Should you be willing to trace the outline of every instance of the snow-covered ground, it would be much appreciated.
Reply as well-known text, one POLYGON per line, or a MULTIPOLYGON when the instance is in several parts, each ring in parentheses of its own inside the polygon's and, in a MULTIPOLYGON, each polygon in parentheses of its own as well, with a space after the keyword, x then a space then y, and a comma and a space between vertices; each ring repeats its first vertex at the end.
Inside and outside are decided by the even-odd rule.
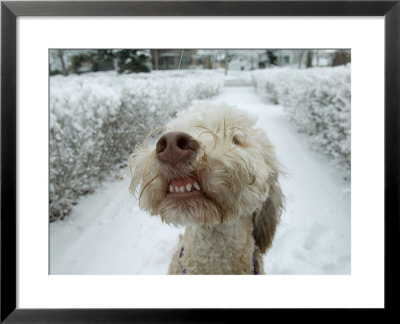
MULTIPOLYGON (((328 158, 309 149, 305 135, 298 134, 281 107, 265 103, 252 87, 235 87, 224 87, 222 93, 210 100, 216 102, 224 102, 240 107, 258 116, 258 126, 265 129, 269 137, 276 147, 278 157, 286 169, 287 175, 281 179, 282 188, 286 198, 286 207, 272 247, 265 257, 265 270, 267 274, 350 274, 351 257, 350 230, 350 183, 343 180, 344 174, 333 166, 328 158)), ((129 180, 126 174, 122 180, 117 180, 117 171, 93 194, 82 197, 65 221, 57 221, 50 224, 50 274, 166 274, 171 256, 177 244, 179 235, 184 229, 162 224, 158 218, 149 216, 138 208, 137 202, 128 192, 129 180)))

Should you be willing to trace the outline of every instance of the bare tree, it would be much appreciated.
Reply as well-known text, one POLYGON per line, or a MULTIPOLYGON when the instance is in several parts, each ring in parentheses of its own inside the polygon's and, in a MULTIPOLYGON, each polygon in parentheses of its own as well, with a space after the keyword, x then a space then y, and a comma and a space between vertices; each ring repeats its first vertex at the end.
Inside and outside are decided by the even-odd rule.
POLYGON ((315 50, 316 62, 316 66, 319 66, 320 64, 320 54, 319 50, 315 50))
POLYGON ((306 51, 304 50, 299 50, 298 53, 298 67, 299 69, 302 68, 302 64, 304 55, 306 51))
POLYGON ((64 50, 60 49, 57 50, 57 55, 59 58, 61 63, 62 69, 62 73, 64 76, 68 75, 68 71, 67 71, 64 59, 64 50))
POLYGON ((156 48, 154 51, 153 49, 154 57, 154 65, 155 63, 154 69, 156 70, 160 69, 158 67, 158 58, 159 60, 158 55, 158 51, 156 48))
POLYGON ((308 52, 307 50, 306 66, 306 68, 308 68, 312 67, 313 53, 312 49, 311 51, 310 49, 308 52))

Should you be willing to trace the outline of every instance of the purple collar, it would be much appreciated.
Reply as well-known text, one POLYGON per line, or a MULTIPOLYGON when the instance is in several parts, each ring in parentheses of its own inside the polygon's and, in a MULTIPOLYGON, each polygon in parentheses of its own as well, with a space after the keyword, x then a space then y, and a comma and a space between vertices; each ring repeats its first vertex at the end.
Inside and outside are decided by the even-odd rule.
MULTIPOLYGON (((184 247, 182 246, 179 258, 181 259, 183 257, 184 253, 184 247)), ((186 268, 184 268, 181 262, 180 263, 182 270, 182 274, 186 274, 186 268)))
MULTIPOLYGON (((257 262, 254 252, 253 254, 253 273, 254 275, 258 275, 259 274, 257 268, 257 262)), ((181 261, 180 263, 182 271, 182 274, 186 274, 187 272, 186 268, 184 267, 183 266, 181 261)), ((182 246, 179 257, 181 259, 184 255, 184 247, 182 246)))
POLYGON ((253 273, 254 275, 258 275, 259 274, 257 268, 257 262, 256 257, 254 252, 253 255, 253 273))

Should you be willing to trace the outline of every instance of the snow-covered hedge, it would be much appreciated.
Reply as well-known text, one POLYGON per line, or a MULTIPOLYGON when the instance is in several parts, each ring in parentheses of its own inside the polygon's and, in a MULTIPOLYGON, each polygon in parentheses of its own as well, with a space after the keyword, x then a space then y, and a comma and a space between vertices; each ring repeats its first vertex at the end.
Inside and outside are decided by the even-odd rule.
POLYGON ((349 179, 350 175, 351 154, 351 66, 317 68, 302 70, 297 69, 281 68, 253 71, 253 79, 258 92, 272 102, 284 106, 290 118, 300 131, 310 135, 310 143, 312 147, 327 154, 333 159, 334 163, 346 171, 349 179))
POLYGON ((64 217, 69 211, 80 195, 93 191, 100 179, 114 166, 127 160, 136 143, 140 142, 150 131, 161 126, 179 110, 190 104, 193 100, 205 98, 216 95, 223 87, 224 77, 223 73, 212 71, 186 71, 164 72, 163 71, 144 74, 119 75, 114 72, 98 72, 79 76, 75 75, 66 77, 56 76, 50 78, 50 220, 64 217))

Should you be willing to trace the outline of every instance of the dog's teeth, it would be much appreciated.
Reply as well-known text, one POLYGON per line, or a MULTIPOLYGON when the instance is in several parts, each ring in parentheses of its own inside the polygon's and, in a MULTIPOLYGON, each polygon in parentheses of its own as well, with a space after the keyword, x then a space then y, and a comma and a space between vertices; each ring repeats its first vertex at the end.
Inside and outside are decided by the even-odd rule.
POLYGON ((171 184, 171 186, 169 186, 169 190, 170 192, 174 192, 174 188, 171 184))
POLYGON ((178 192, 180 191, 179 187, 175 186, 175 191, 178 192))
POLYGON ((193 185, 196 190, 200 190, 200 187, 197 181, 196 182, 195 181, 193 185))
POLYGON ((185 190, 186 189, 182 186, 180 186, 179 190, 180 188, 180 192, 184 192, 185 190))
POLYGON ((190 192, 192 189, 192 185, 191 184, 187 184, 186 187, 186 191, 190 192))

